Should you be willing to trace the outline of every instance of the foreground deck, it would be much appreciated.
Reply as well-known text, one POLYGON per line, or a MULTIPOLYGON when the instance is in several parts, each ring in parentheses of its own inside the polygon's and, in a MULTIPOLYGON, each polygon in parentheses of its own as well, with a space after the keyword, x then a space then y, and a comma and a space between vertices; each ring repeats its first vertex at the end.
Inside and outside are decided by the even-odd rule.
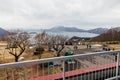
MULTIPOLYGON (((97 66, 91 67, 89 68, 79 69, 66 72, 65 73, 65 77, 68 78, 68 77, 72 77, 83 74, 89 73, 89 74, 99 71, 99 72, 103 71, 103 73, 105 69, 106 70, 114 69, 116 65, 116 63, 110 63, 112 64, 108 64, 97 66)), ((32 78, 28 80, 53 80, 62 79, 63 75, 63 73, 59 73, 57 74, 53 74, 45 76, 43 76, 36 78, 32 78)), ((111 72, 108 73, 112 75, 113 75, 112 71, 113 72, 112 70, 111 72)), ((112 77, 112 76, 111 75, 111 77, 112 77)))

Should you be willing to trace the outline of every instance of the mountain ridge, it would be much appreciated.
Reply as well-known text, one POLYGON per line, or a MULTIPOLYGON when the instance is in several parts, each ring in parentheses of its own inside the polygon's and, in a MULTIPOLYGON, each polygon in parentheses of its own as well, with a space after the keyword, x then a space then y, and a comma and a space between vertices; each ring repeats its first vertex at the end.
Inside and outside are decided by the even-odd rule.
POLYGON ((93 29, 87 31, 91 33, 92 31, 92 33, 96 33, 101 34, 107 32, 109 30, 106 28, 97 28, 93 29))
POLYGON ((0 37, 10 32, 8 32, 8 31, 0 27, 0 37))
POLYGON ((87 30, 81 29, 74 27, 68 27, 60 26, 56 26, 58 27, 54 27, 47 29, 41 29, 36 31, 40 31, 53 32, 86 32, 98 34, 101 34, 107 31, 109 29, 107 28, 98 28, 87 30))
POLYGON ((57 27, 53 27, 49 29, 45 29, 43 30, 48 31, 59 32, 63 31, 70 32, 85 32, 85 30, 76 28, 77 27, 69 27, 59 26, 57 27))
POLYGON ((90 41, 119 41, 120 39, 120 27, 115 27, 117 28, 112 28, 108 30, 108 31, 97 36, 91 39, 90 41))

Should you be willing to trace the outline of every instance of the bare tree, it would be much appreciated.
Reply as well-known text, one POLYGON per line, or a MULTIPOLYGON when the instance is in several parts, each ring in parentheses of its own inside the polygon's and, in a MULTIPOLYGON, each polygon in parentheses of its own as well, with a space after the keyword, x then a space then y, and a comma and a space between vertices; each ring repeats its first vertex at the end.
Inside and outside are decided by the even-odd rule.
POLYGON ((47 46, 48 47, 48 51, 51 51, 51 41, 52 35, 49 34, 44 31, 45 32, 43 32, 36 34, 35 38, 36 42, 36 47, 40 48, 39 47, 42 48, 40 47, 47 46))
POLYGON ((47 44, 48 42, 48 35, 45 31, 43 32, 36 34, 35 38, 37 46, 37 47, 41 47, 43 44, 47 44))
POLYGON ((67 37, 66 37, 62 35, 50 35, 45 32, 41 32, 43 33, 38 33, 35 37, 36 43, 38 48, 44 46, 42 45, 47 45, 48 47, 49 52, 50 51, 52 47, 56 52, 57 56, 60 56, 61 51, 64 49, 66 40, 67 40, 67 37))
POLYGON ((62 50, 64 49, 66 40, 67 40, 67 37, 66 37, 62 35, 53 35, 51 39, 51 44, 53 49, 56 51, 57 57, 59 57, 62 50))
POLYGON ((26 48, 26 47, 28 44, 29 36, 30 38, 29 34, 25 33, 15 33, 17 34, 8 35, 8 39, 7 43, 8 41, 7 48, 9 53, 15 57, 15 62, 18 62, 19 57, 22 55, 26 48))

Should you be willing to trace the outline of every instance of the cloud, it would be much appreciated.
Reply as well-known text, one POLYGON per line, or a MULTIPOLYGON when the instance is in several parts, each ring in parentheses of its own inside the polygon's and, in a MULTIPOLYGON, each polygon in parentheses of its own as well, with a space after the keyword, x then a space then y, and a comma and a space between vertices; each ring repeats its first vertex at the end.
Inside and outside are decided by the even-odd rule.
POLYGON ((85 29, 99 27, 108 27, 119 26, 120 24, 120 2, 119 0, 0 0, 0 26, 3 26, 3 28, 16 28, 14 27, 21 28, 47 28, 60 25, 67 26, 72 26, 79 27, 85 29))

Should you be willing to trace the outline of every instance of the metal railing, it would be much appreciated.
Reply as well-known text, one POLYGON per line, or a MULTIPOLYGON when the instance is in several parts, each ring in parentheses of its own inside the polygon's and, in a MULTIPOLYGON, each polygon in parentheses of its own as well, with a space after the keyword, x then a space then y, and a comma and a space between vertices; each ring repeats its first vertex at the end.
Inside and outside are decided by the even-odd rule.
POLYGON ((0 64, 0 80, 106 80, 104 79, 108 80, 110 78, 114 77, 115 80, 118 80, 118 76, 120 76, 119 63, 119 53, 120 51, 105 51, 103 52, 97 52, 93 53, 81 54, 70 56, 66 56, 50 58, 46 59, 34 60, 20 62, 12 63, 0 64))

